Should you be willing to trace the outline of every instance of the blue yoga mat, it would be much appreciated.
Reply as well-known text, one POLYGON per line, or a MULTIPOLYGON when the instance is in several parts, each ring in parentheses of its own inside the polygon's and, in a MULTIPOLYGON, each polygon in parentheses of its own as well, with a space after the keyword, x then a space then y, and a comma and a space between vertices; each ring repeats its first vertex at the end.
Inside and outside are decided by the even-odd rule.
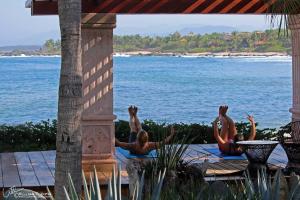
POLYGON ((219 157, 224 159, 225 160, 246 160, 246 158, 243 153, 241 156, 239 156, 227 155, 222 153, 218 148, 206 148, 208 149, 203 149, 219 157))
POLYGON ((132 154, 127 150, 123 149, 119 147, 118 148, 117 146, 116 151, 120 153, 124 156, 129 159, 136 158, 150 158, 157 157, 157 153, 156 150, 153 150, 148 153, 149 154, 144 155, 132 154))

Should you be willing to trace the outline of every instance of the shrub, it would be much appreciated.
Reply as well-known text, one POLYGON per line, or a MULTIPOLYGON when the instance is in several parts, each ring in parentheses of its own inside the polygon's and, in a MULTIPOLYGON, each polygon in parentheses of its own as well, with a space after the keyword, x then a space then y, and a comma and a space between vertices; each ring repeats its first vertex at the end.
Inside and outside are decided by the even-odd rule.
POLYGON ((35 124, 31 122, 26 122, 25 124, 15 125, 7 125, 5 124, 0 126, 0 152, 21 151, 47 150, 54 150, 56 145, 55 140, 56 142, 56 124, 57 126, 56 120, 51 121, 49 120, 47 121, 42 121, 35 124))
MULTIPOLYGON (((39 122, 40 123, 27 122, 23 124, 15 125, 8 125, 6 124, 0 125, 0 152, 24 151, 45 150, 54 150, 56 145, 55 140, 56 142, 57 120, 52 121, 48 120, 39 122)), ((144 130, 148 131, 151 141, 156 141, 169 131, 170 125, 174 126, 177 132, 177 137, 181 139, 188 135, 190 139, 194 137, 193 144, 216 143, 216 142, 213 136, 213 130, 211 125, 194 123, 190 124, 178 123, 173 124, 157 123, 151 120, 145 120, 142 125, 144 130)), ((127 121, 120 120, 120 121, 115 122, 115 136, 121 141, 128 141, 130 131, 129 124, 127 121)), ((257 129, 257 139, 268 139, 275 138, 275 129, 257 129)), ((241 122, 236 124, 239 133, 243 133, 246 137, 250 132, 250 124, 248 123, 241 122)))
MULTIPOLYGON (((142 125, 143 129, 147 131, 149 135, 151 141, 157 141, 157 138, 162 138, 161 136, 168 132, 169 126, 173 125, 177 133, 176 135, 181 139, 188 135, 189 137, 194 139, 192 143, 194 144, 217 143, 213 135, 213 129, 211 125, 193 123, 191 124, 178 123, 172 124, 161 123, 157 123, 151 120, 145 120, 142 125)), ((115 136, 121 141, 128 141, 130 131, 129 124, 127 121, 120 120, 115 123, 115 136)), ((276 129, 265 128, 267 129, 257 129, 257 134, 256 139, 272 139, 276 138, 276 129)), ((236 123, 237 131, 242 134, 247 138, 250 133, 251 127, 250 123, 242 122, 238 122, 240 123, 236 123)))

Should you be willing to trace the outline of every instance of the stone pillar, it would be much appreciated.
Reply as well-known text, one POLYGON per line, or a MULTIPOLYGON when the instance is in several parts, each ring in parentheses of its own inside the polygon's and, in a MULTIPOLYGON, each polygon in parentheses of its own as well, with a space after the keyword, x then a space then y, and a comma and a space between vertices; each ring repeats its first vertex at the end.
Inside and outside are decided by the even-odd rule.
POLYGON ((291 15, 288 21, 290 31, 291 29, 292 49, 292 82, 293 92, 292 97, 293 99, 292 104, 292 109, 291 107, 290 111, 292 114, 292 120, 295 121, 299 121, 300 119, 300 15, 291 15))
POLYGON ((113 30, 116 26, 116 15, 112 14, 101 14, 90 13, 82 15, 82 56, 83 78, 83 99, 84 109, 82 115, 82 135, 83 169, 86 171, 92 171, 94 164, 98 170, 111 170, 116 161, 114 157, 114 121, 116 117, 113 113, 113 30))

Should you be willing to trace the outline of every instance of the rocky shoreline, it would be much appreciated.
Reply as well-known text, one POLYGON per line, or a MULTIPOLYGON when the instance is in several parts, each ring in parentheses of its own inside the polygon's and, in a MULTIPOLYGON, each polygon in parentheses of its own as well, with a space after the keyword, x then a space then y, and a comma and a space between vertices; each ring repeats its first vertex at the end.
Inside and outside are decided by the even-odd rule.
POLYGON ((168 56, 187 57, 269 57, 274 56, 278 57, 283 56, 290 56, 286 53, 276 52, 220 52, 216 53, 212 52, 194 53, 181 53, 163 52, 159 52, 141 51, 133 51, 129 52, 118 52, 114 54, 117 56, 164 56, 168 56))

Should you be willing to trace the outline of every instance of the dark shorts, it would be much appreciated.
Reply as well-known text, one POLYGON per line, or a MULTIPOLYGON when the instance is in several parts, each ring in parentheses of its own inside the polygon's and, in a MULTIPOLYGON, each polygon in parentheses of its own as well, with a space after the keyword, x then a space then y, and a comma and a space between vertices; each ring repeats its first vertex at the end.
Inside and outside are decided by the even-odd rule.
POLYGON ((128 142, 130 143, 135 142, 137 137, 137 133, 135 132, 131 132, 129 136, 129 141, 128 142))
POLYGON ((244 153, 242 151, 239 146, 240 145, 238 145, 235 143, 230 142, 228 145, 229 145, 229 150, 227 151, 220 149, 221 152, 226 155, 237 156, 239 156, 244 153))

